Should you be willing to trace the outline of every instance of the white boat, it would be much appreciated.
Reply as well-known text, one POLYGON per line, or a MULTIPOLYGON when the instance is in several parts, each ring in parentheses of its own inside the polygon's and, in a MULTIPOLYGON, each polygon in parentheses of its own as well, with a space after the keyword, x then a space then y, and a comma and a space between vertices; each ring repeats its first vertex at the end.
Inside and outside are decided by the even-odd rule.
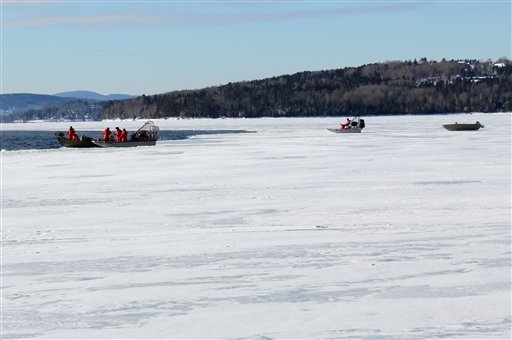
POLYGON ((339 129, 332 128, 328 128, 329 131, 336 133, 361 133, 362 129, 360 128, 343 128, 345 129, 337 128, 339 129))
POLYGON ((364 120, 359 117, 354 117, 350 122, 348 126, 339 128, 328 128, 328 130, 334 133, 361 133, 363 128, 365 128, 365 124, 364 120))

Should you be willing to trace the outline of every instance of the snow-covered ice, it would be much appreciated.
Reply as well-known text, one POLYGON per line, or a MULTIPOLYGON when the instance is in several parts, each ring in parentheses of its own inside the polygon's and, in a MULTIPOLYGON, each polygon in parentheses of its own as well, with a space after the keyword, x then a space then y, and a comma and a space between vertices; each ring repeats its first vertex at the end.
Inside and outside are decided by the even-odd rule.
MULTIPOLYGON (((338 126, 343 118, 184 120, 157 120, 160 129, 246 129, 255 133, 201 136, 179 141, 162 141, 155 146, 126 149, 58 149, 2 152, 2 338, 359 338, 376 339, 461 338, 510 339, 511 330, 511 114, 365 117, 367 127, 361 134, 337 135, 325 129, 338 126), (477 132, 448 132, 441 124, 479 121, 486 127, 477 132)), ((4 124, 3 129, 33 129, 64 130, 68 124, 4 124)), ((105 122, 74 124, 78 131, 104 128, 105 122)), ((115 122, 133 130, 142 122, 115 122)))

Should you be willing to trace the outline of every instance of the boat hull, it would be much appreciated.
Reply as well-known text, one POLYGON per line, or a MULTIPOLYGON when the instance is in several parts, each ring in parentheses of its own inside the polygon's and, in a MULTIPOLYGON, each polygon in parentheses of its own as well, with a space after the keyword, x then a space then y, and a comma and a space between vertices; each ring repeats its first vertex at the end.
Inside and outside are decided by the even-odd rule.
POLYGON ((453 124, 446 124, 442 126, 447 130, 452 131, 474 131, 478 130, 482 127, 483 127, 480 123, 472 124, 460 124, 457 123, 453 124))
POLYGON ((154 146, 156 145, 156 141, 152 140, 153 141, 136 141, 118 142, 92 141, 96 146, 106 148, 112 148, 127 147, 148 146, 154 146))
POLYGON ((340 129, 328 128, 328 130, 334 133, 361 133, 362 129, 361 128, 351 127, 353 128, 340 129))
POLYGON ((81 140, 75 141, 60 137, 56 138, 60 144, 64 147, 73 148, 84 148, 99 147, 98 145, 94 144, 92 140, 81 140))

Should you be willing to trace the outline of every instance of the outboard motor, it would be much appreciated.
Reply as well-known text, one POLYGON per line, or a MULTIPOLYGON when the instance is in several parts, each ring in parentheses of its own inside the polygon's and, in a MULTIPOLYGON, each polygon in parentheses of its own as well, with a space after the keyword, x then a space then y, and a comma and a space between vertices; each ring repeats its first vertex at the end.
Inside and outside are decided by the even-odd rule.
POLYGON ((364 119, 360 119, 360 127, 362 130, 365 126, 365 124, 364 119))

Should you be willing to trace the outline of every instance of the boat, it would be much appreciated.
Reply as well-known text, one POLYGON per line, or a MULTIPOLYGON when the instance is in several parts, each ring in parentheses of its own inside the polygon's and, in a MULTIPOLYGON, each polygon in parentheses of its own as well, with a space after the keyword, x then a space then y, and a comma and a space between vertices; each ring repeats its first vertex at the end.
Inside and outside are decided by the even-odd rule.
POLYGON ((155 125, 152 121, 148 121, 132 135, 130 140, 125 142, 110 141, 100 140, 92 140, 92 143, 99 147, 107 148, 120 147, 126 147, 149 146, 154 146, 159 138, 159 127, 155 125))
POLYGON ((64 147, 75 148, 85 148, 98 147, 98 145, 94 144, 92 138, 86 136, 82 136, 77 140, 70 140, 66 138, 64 133, 60 132, 55 134, 57 137, 58 142, 64 147))
POLYGON ((476 123, 472 124, 464 123, 460 124, 456 122, 454 123, 456 124, 447 124, 443 125, 444 128, 450 131, 475 131, 485 127, 480 122, 476 121, 476 123))
POLYGON ((148 141, 133 141, 121 142, 111 141, 107 142, 102 140, 93 140, 92 142, 95 146, 100 147, 106 148, 119 147, 127 147, 148 146, 152 146, 156 145, 156 140, 148 141))
POLYGON ((365 128, 365 124, 364 120, 359 117, 354 117, 350 122, 348 126, 340 128, 330 128, 326 129, 334 133, 361 133, 363 128, 365 128))

